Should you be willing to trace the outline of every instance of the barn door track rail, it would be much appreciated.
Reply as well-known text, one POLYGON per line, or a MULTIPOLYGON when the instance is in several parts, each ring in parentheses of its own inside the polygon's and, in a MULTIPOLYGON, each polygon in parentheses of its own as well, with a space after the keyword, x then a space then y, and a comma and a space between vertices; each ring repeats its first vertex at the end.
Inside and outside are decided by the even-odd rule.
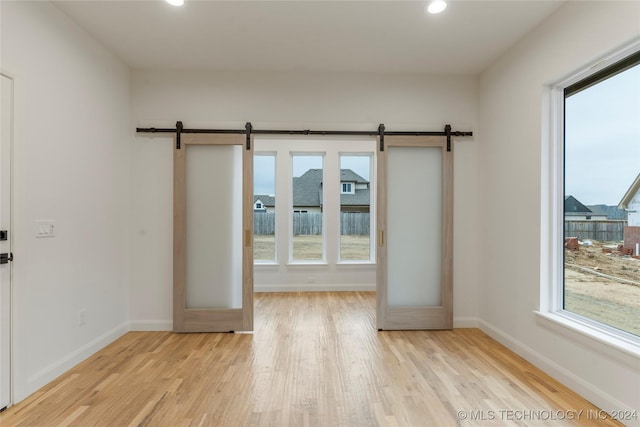
POLYGON ((376 131, 351 131, 303 130, 257 130, 253 128, 250 122, 246 122, 245 129, 192 129, 184 128, 182 121, 178 121, 175 128, 136 128, 136 132, 141 133, 176 133, 176 149, 180 149, 181 145, 181 135, 187 133, 218 134, 242 134, 246 135, 246 149, 250 150, 251 135, 306 135, 335 136, 378 136, 380 139, 380 151, 384 151, 384 136, 447 136, 447 151, 451 151, 451 137, 468 137, 473 136, 473 132, 452 131, 451 125, 446 124, 443 131, 397 131, 387 132, 385 128, 384 124, 380 124, 376 131))

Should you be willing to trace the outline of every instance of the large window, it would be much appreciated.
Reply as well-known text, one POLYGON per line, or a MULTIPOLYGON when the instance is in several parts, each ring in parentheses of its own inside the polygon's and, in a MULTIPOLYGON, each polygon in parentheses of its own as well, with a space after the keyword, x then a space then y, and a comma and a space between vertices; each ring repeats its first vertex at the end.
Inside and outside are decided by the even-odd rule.
POLYGON ((562 307, 565 311, 613 329, 640 336, 640 51, 564 88, 564 179, 563 242, 563 286, 561 295, 562 307))
MULTIPOLYGON (((358 283, 373 283, 368 275, 375 271, 375 234, 371 232, 375 223, 375 139, 291 139, 262 138, 255 140, 253 213, 254 221, 254 261, 263 277, 291 271, 296 273, 288 278, 297 285, 301 282, 308 284, 335 284, 343 285, 354 280, 358 283), (359 272, 366 272, 355 279, 341 275, 355 275, 359 272), (300 279, 306 269, 311 272, 300 279)), ((275 282, 282 283, 280 278, 268 277, 275 282)))

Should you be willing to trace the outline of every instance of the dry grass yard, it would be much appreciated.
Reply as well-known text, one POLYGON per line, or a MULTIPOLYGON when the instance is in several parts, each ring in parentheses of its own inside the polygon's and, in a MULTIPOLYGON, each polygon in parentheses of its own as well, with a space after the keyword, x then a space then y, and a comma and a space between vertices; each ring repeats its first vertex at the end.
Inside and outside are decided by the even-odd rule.
MULTIPOLYGON (((369 260, 370 256, 370 240, 369 236, 361 236, 343 235, 341 238, 341 260, 369 260)), ((302 235, 294 237, 293 242, 294 251, 296 260, 317 260, 322 259, 322 236, 312 235, 302 235)), ((269 260, 271 261, 275 259, 275 237, 272 235, 254 235, 254 260, 269 260)))
POLYGON ((602 247, 615 247, 616 243, 593 241, 593 246, 582 246, 576 251, 565 250, 565 309, 601 322, 633 334, 640 336, 640 260, 627 257, 603 253, 602 247))

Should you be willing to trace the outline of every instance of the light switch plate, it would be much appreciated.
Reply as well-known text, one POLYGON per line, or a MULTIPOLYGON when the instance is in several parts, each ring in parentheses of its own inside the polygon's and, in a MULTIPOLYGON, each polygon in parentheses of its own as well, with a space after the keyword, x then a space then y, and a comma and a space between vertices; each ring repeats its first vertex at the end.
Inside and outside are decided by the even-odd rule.
POLYGON ((56 222, 53 220, 36 220, 36 238, 51 237, 55 237, 56 233, 56 222))

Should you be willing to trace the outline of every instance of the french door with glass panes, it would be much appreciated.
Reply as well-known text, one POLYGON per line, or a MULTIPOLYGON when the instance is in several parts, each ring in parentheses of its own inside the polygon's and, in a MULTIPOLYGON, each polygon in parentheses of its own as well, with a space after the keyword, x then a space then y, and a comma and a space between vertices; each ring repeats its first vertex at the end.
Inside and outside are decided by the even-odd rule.
POLYGON ((252 144, 246 145, 245 135, 223 134, 182 134, 180 148, 175 148, 174 163, 174 297, 173 331, 178 332, 212 332, 249 331, 253 329, 253 157, 252 144))
POLYGON ((449 329, 453 327, 452 264, 453 206, 453 152, 447 151, 446 136, 386 136, 384 142, 384 149, 377 152, 378 176, 378 206, 377 217, 378 239, 377 264, 377 329, 382 330, 423 329, 449 329))

